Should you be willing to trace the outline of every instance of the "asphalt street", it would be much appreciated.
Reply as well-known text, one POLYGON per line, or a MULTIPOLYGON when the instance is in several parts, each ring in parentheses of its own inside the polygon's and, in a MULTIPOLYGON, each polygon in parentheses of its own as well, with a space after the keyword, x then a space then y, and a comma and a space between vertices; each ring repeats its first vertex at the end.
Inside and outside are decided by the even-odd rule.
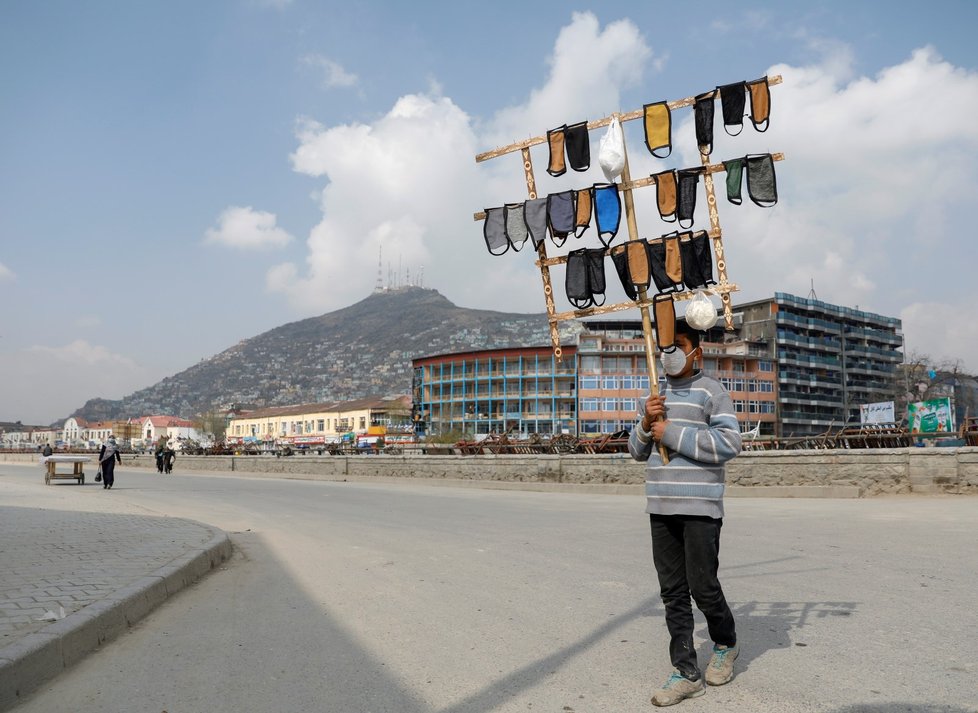
MULTIPOLYGON (((121 468, 114 490, 43 483, 35 467, 0 464, 0 502, 6 505, 180 517, 214 525, 229 532, 236 551, 227 566, 170 599, 140 623, 40 689, 14 710, 25 713, 332 711, 339 713, 467 713, 533 711, 580 712, 651 710, 650 693, 668 677, 667 637, 652 568, 648 521, 642 497, 465 489, 417 484, 319 482, 201 474, 162 475, 121 468)), ((978 498, 913 496, 857 500, 729 499, 722 540, 721 580, 736 617, 742 649, 734 682, 674 708, 679 711, 978 712, 975 593, 978 589, 978 498)), ((702 664, 709 654, 702 617, 696 630, 702 664)))

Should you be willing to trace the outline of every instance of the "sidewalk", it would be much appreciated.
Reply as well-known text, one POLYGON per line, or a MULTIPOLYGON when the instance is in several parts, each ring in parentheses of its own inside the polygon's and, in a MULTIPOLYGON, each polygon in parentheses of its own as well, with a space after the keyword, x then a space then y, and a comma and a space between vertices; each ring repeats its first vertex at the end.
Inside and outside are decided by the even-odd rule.
POLYGON ((22 697, 105 642, 118 636, 173 594, 200 578, 230 556, 230 538, 221 530, 189 520, 130 514, 78 512, 0 505, 0 710, 7 710, 22 697), (65 617, 53 622, 41 620, 48 611, 60 616, 62 606, 65 617))

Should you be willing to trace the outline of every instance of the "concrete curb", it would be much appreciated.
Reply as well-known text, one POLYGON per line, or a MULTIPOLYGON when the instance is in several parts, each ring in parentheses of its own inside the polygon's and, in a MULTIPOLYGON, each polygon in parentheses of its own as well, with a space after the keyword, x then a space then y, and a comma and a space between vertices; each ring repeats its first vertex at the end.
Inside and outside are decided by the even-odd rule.
POLYGON ((148 575, 100 600, 5 647, 0 650, 0 711, 7 710, 17 704, 23 697, 80 660, 104 643, 111 641, 177 592, 195 582, 231 556, 232 544, 226 532, 219 531, 201 548, 191 550, 148 575))

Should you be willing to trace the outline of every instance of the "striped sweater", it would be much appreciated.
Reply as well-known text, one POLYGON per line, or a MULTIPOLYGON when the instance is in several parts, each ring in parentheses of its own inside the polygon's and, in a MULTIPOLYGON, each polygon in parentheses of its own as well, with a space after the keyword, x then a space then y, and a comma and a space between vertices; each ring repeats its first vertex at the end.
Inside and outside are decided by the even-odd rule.
POLYGON ((646 512, 664 515, 682 514, 723 518, 724 464, 741 452, 742 439, 730 395, 718 381, 697 371, 693 376, 681 379, 667 378, 664 392, 668 423, 661 441, 668 448, 669 464, 663 464, 656 444, 642 427, 641 421, 632 429, 629 440, 629 452, 636 461, 646 461, 646 512))

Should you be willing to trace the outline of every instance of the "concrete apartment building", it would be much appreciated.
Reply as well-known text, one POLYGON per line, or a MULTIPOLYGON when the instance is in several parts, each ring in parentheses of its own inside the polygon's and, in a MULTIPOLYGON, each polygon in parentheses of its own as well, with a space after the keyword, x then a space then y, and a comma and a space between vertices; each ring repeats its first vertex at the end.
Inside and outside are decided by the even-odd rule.
POLYGON ((751 353, 761 355, 777 364, 777 416, 773 433, 778 436, 813 435, 859 423, 859 405, 894 399, 895 372, 903 360, 903 338, 899 319, 783 293, 776 293, 774 297, 736 306, 736 339, 743 342, 751 353))
MULTIPOLYGON (((734 331, 727 332, 721 320, 702 340, 704 371, 718 379, 729 391, 743 432, 756 429, 759 436, 813 435, 859 422, 859 405, 892 399, 895 369, 903 360, 900 320, 778 292, 774 297, 734 307, 734 331)), ((576 345, 564 346, 564 362, 556 362, 549 347, 542 346, 430 356, 414 360, 414 407, 434 434, 455 430, 476 434, 496 433, 597 435, 632 428, 649 388, 644 339, 640 320, 585 320, 576 345)))
POLYGON ((436 435, 457 431, 475 434, 502 433, 511 430, 518 434, 538 433, 544 435, 577 432, 577 407, 576 403, 577 371, 576 347, 570 346, 563 348, 563 361, 557 362, 548 346, 485 350, 424 357, 412 360, 414 410, 424 422, 427 434, 436 435))
MULTIPOLYGON (((549 346, 542 346, 440 355, 414 359, 414 404, 431 434, 459 431, 475 434, 501 433, 511 430, 517 434, 537 433, 544 436, 563 433, 585 436, 613 433, 632 427, 650 389, 641 321, 635 320, 601 320, 585 320, 576 344, 563 347, 563 361, 557 363, 549 346)), ((773 362, 761 349, 735 338, 724 339, 722 329, 708 335, 715 341, 703 341, 704 367, 730 390, 741 426, 745 431, 761 423, 761 430, 773 432, 776 415, 776 375, 773 362)))

